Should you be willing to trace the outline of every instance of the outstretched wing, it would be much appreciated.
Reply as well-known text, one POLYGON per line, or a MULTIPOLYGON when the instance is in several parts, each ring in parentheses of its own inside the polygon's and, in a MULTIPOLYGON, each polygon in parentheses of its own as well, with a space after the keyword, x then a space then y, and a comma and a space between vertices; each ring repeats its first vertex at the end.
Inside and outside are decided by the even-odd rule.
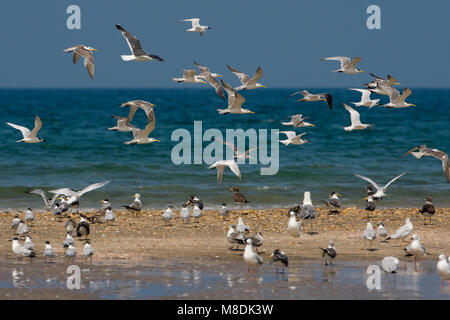
POLYGON ((29 137, 36 137, 38 133, 42 126, 42 122, 40 118, 36 115, 35 118, 35 126, 33 130, 31 132, 29 137))
POLYGON ((355 125, 361 124, 360 119, 360 115, 356 110, 344 103, 343 104, 344 108, 348 111, 349 111, 351 120, 351 124, 354 126, 355 125))
POLYGON ((354 175, 370 183, 378 190, 380 190, 381 189, 379 185, 371 179, 367 177, 360 175, 356 174, 354 175))
POLYGON ((126 40, 131 51, 135 56, 144 55, 146 55, 146 52, 144 51, 138 38, 133 35, 125 30, 125 29, 118 24, 116 24, 116 28, 121 31, 122 34, 126 40))
POLYGON ((391 184, 401 177, 405 174, 407 173, 405 172, 401 174, 394 178, 386 184, 383 188, 385 191, 389 186, 391 184))
POLYGON ((249 76, 246 74, 242 72, 241 72, 234 68, 229 65, 227 65, 228 69, 233 73, 236 75, 243 85, 245 85, 248 81, 249 80, 249 76))
POLYGON ((28 128, 11 123, 7 122, 6 123, 6 124, 20 131, 21 131, 23 137, 25 138, 30 136, 30 130, 28 128))

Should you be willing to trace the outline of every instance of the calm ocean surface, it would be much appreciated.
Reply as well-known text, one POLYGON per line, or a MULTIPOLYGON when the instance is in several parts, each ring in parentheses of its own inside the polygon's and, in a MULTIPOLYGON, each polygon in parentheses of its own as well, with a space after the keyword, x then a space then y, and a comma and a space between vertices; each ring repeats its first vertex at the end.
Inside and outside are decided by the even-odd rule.
MULTIPOLYGON (((318 205, 333 191, 341 192, 344 205, 363 206, 366 182, 352 175, 356 173, 368 176, 380 184, 385 184, 393 177, 405 171, 406 175, 391 185, 380 206, 419 207, 424 196, 432 196, 437 207, 450 205, 450 185, 446 182, 440 161, 430 157, 417 160, 411 156, 402 158, 403 153, 421 143, 450 153, 450 89, 414 89, 408 101, 418 106, 406 109, 360 108, 362 122, 376 124, 371 130, 346 132, 341 128, 350 124, 349 114, 340 103, 359 101, 359 93, 342 89, 311 89, 310 92, 331 92, 335 106, 331 112, 324 102, 304 103, 285 97, 297 89, 259 89, 243 92, 246 102, 243 107, 252 110, 256 114, 220 116, 215 109, 226 107, 226 103, 215 95, 213 89, 203 89, 52 89, 38 90, 0 89, 0 151, 0 208, 42 208, 42 201, 39 196, 26 194, 27 190, 38 187, 45 190, 67 187, 78 190, 92 183, 111 179, 111 184, 82 197, 81 207, 98 207, 100 199, 107 198, 117 207, 130 202, 134 193, 139 192, 145 208, 161 208, 170 203, 178 208, 187 196, 195 194, 202 199, 207 207, 217 207, 223 202, 231 203, 230 186, 239 186, 254 207, 282 206, 301 202, 305 190, 311 191, 313 202, 318 205), (301 146, 279 146, 280 163, 278 174, 270 176, 260 175, 260 167, 265 165, 240 165, 242 181, 226 169, 221 185, 216 182, 216 170, 207 170, 208 164, 176 165, 171 162, 171 150, 178 143, 171 140, 172 131, 179 128, 187 129, 193 136, 194 121, 203 120, 203 129, 216 128, 225 133, 226 129, 243 128, 292 130, 281 125, 279 121, 297 112, 309 117, 316 127, 295 129, 299 132, 308 132, 305 138, 312 142, 301 146), (144 145, 123 145, 133 137, 131 133, 113 132, 106 129, 115 125, 112 115, 127 115, 128 108, 118 108, 122 102, 136 99, 148 100, 155 104, 156 129, 150 134, 162 142, 144 145), (44 124, 38 135, 48 142, 33 145, 14 142, 21 138, 20 132, 6 125, 6 121, 33 128, 35 114, 40 116, 44 124)), ((144 127, 144 113, 140 109, 132 122, 139 127, 144 127)), ((382 102, 386 102, 387 96, 381 96, 382 102)))

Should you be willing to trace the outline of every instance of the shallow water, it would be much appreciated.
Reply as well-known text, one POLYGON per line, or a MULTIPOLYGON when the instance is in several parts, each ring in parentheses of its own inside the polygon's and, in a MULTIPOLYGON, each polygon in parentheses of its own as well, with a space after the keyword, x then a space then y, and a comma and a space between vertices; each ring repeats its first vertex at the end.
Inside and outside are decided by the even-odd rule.
POLYGON ((435 261, 422 261, 415 271, 414 262, 401 262, 397 273, 388 275, 381 270, 380 289, 371 290, 367 289, 367 267, 378 262, 364 262, 336 261, 333 265, 325 266, 319 261, 295 263, 283 274, 277 274, 273 266, 264 265, 258 269, 255 275, 248 276, 246 267, 240 263, 225 262, 218 260, 195 262, 167 261, 141 261, 137 263, 126 261, 111 261, 95 262, 91 265, 77 261, 81 271, 81 289, 67 290, 67 277, 71 275, 66 273, 67 265, 60 261, 55 263, 31 262, 19 262, 9 259, 0 261, 0 298, 31 299, 55 298, 86 299, 270 299, 436 299, 450 300, 450 288, 440 286, 440 279, 436 272, 435 261))

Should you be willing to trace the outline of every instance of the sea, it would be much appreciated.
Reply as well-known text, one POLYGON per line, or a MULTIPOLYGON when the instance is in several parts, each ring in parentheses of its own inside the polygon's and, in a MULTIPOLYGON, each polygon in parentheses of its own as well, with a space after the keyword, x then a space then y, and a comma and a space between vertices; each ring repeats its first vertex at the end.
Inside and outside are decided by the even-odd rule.
MULTIPOLYGON (((231 187, 237 186, 249 201, 246 208, 267 208, 284 207, 302 202, 304 191, 310 191, 313 203, 319 207, 332 191, 340 192, 343 206, 364 207, 365 187, 369 184, 354 175, 358 174, 368 176, 382 186, 400 173, 407 173, 390 186, 379 207, 420 207, 425 197, 431 196, 436 207, 450 207, 450 184, 446 181, 440 160, 427 156, 419 160, 410 155, 402 157, 409 149, 422 144, 450 153, 450 89, 413 89, 413 93, 407 100, 417 106, 401 109, 356 107, 360 113, 362 122, 375 125, 369 130, 347 132, 342 128, 351 124, 349 114, 341 104, 360 101, 360 93, 343 88, 309 88, 310 93, 327 92, 333 96, 333 110, 329 109, 325 102, 297 102, 301 96, 289 97, 297 88, 247 90, 241 92, 246 100, 243 107, 252 110, 255 114, 219 115, 216 109, 226 107, 227 103, 215 94, 212 88, 184 89, 0 89, 0 191, 0 209, 43 208, 43 202, 39 195, 25 193, 37 187, 46 191, 64 187, 79 190, 93 183, 110 180, 109 184, 81 197, 81 208, 97 208, 101 199, 108 198, 115 208, 131 203, 134 193, 140 193, 144 208, 163 208, 168 205, 180 207, 187 197, 194 195, 203 200, 206 208, 218 208, 223 202, 232 205, 231 187), (225 136, 226 130, 257 130, 258 146, 267 145, 269 154, 277 164, 276 174, 262 175, 261 169, 270 165, 261 163, 259 151, 253 159, 255 163, 240 164, 241 180, 226 167, 222 182, 218 183, 215 171, 202 158, 196 163, 179 163, 173 159, 174 148, 180 145, 181 140, 173 139, 174 132, 190 133, 191 147, 201 147, 200 155, 212 141, 194 142, 194 123, 201 122, 201 133, 215 128, 225 136), (156 129, 149 135, 161 141, 142 145, 125 145, 124 142, 132 139, 132 132, 108 131, 116 124, 113 115, 127 116, 129 108, 119 108, 123 102, 137 99, 149 101, 155 104, 156 129), (41 118, 43 126, 38 135, 47 141, 37 144, 16 143, 21 137, 19 131, 7 126, 6 121, 33 129, 35 114, 41 118), (306 132, 307 144, 285 146, 278 142, 278 150, 270 145, 277 131, 306 132), (295 114, 303 114, 316 127, 296 128, 283 126, 280 122, 295 114)), ((143 128, 147 122, 143 110, 138 110, 132 122, 136 127, 143 128)), ((194 162, 195 149, 187 157, 194 162)), ((382 104, 388 102, 387 96, 380 96, 382 104)))

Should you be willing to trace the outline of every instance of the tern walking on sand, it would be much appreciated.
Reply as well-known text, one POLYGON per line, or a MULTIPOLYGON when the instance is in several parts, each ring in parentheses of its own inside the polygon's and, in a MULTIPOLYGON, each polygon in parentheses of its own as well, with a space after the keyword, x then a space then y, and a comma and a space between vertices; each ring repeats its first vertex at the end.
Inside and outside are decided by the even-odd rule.
POLYGON ((150 54, 144 51, 138 38, 132 34, 128 32, 122 27, 118 24, 116 24, 116 28, 120 31, 126 40, 129 47, 133 55, 121 55, 122 60, 127 61, 132 61, 132 60, 141 62, 144 61, 154 60, 163 61, 162 58, 154 54, 150 54))
POLYGON ((40 138, 37 137, 37 135, 42 126, 42 122, 40 118, 36 115, 35 118, 35 126, 32 131, 25 127, 8 122, 6 122, 6 124, 20 131, 21 131, 23 138, 15 142, 34 143, 39 143, 45 141, 44 139, 40 138))
POLYGON ((69 53, 73 52, 73 62, 75 65, 81 56, 84 60, 84 64, 88 73, 92 80, 94 77, 94 59, 92 51, 96 51, 98 50, 81 44, 76 46, 68 48, 64 50, 64 53, 69 53))

